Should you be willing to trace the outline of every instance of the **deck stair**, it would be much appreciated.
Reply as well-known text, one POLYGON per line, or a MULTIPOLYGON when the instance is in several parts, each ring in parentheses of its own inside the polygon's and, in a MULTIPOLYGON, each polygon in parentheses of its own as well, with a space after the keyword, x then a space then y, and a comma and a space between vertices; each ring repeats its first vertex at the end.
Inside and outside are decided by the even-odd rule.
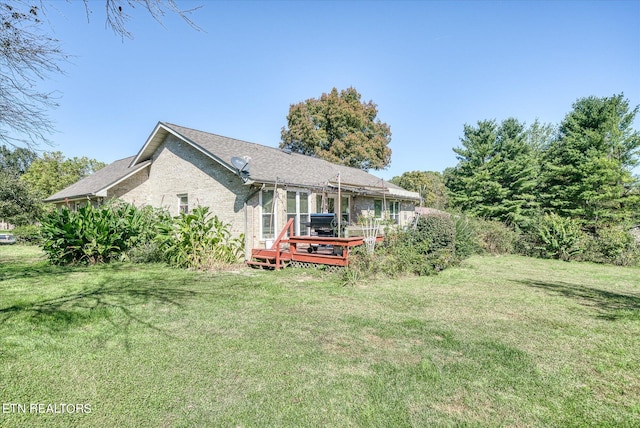
POLYGON ((287 223, 269 249, 252 249, 252 254, 251 259, 246 263, 250 266, 271 268, 277 270, 286 266, 291 259, 291 252, 287 249, 283 249, 283 245, 288 243, 288 240, 284 237, 293 235, 293 224, 294 220, 292 217, 287 223))

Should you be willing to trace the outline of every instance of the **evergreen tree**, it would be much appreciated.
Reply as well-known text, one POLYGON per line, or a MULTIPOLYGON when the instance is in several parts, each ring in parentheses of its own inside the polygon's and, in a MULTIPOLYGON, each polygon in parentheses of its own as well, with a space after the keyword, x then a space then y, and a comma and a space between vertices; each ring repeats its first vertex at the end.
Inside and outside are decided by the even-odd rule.
POLYGON ((467 212, 483 217, 493 217, 495 203, 505 197, 504 190, 493 178, 491 173, 495 152, 495 144, 497 137, 497 126, 494 120, 479 121, 477 127, 465 125, 461 141, 463 147, 458 147, 453 149, 457 155, 458 163, 454 169, 450 171, 446 178, 446 184, 450 192, 450 202, 453 207, 457 207, 467 212))
POLYGON ((499 162, 496 162, 494 173, 497 180, 506 191, 506 198, 501 201, 498 218, 508 223, 522 225, 538 206, 535 193, 537 188, 538 162, 534 148, 528 142, 525 126, 515 119, 511 118, 503 121, 498 131, 497 147, 496 151, 499 155, 499 162))
POLYGON ((499 220, 512 224, 523 224, 530 213, 537 205, 535 195, 537 168, 537 162, 534 149, 529 143, 524 125, 515 119, 511 118, 502 122, 499 127, 494 120, 479 121, 477 127, 465 125, 464 136, 461 140, 463 147, 455 148, 458 160, 457 166, 446 174, 446 183, 449 190, 451 205, 470 213, 485 218, 499 220))
POLYGON ((605 224, 618 224, 629 220, 638 208, 640 200, 637 190, 637 178, 633 177, 631 170, 638 165, 640 143, 640 133, 632 128, 633 121, 638 111, 638 107, 630 111, 629 103, 622 94, 604 98, 590 97, 579 99, 573 106, 573 110, 566 115, 560 126, 558 138, 544 152, 540 187, 541 191, 540 198, 545 209, 563 216, 577 219, 592 232, 596 232, 599 227, 605 224))

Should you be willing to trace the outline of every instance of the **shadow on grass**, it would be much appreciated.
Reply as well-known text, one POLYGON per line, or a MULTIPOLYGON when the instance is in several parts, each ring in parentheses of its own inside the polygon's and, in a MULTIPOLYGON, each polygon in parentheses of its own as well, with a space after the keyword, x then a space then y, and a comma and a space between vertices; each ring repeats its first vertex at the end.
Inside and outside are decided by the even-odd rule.
POLYGON ((640 320, 640 297, 635 295, 623 294, 580 285, 562 282, 547 282, 531 280, 519 280, 519 282, 528 286, 544 290, 552 294, 566 297, 572 299, 585 306, 596 309, 599 313, 598 317, 612 321, 621 320, 640 320))
MULTIPOLYGON (((146 271, 133 278, 117 271, 124 268, 114 266, 117 270, 108 272, 97 270, 87 274, 85 287, 55 297, 28 302, 16 301, 12 306, 0 307, 0 326, 14 321, 30 323, 37 329, 50 334, 65 333, 70 329, 106 321, 111 325, 108 336, 122 336, 125 348, 129 350, 131 326, 137 325, 152 330, 171 338, 171 333, 158 326, 156 315, 158 311, 168 308, 182 308, 186 302, 200 295, 211 294, 206 291, 194 290, 189 288, 191 277, 181 272, 174 274, 165 270, 158 272, 146 271), (98 278, 90 278, 92 273, 98 278)), ((65 280, 62 274, 82 272, 76 268, 51 271, 43 266, 43 270, 33 269, 26 277, 45 277, 54 284, 65 280)), ((65 287, 60 287, 62 293, 65 287)))

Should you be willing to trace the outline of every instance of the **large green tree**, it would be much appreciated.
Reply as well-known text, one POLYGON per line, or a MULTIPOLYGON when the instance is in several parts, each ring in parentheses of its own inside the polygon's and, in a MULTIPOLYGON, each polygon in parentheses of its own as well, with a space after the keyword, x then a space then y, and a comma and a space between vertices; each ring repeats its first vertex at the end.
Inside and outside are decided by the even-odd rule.
POLYGON ((22 175, 21 179, 39 198, 43 199, 55 193, 104 167, 105 163, 85 157, 67 159, 60 151, 54 152, 45 152, 42 157, 34 161, 26 172, 22 175))
POLYGON ((20 180, 20 178, 30 166, 33 161, 37 158, 37 154, 30 150, 23 148, 10 149, 5 146, 0 146, 0 219, 12 224, 19 225, 30 223, 36 220, 40 211, 40 205, 36 198, 25 183, 20 180))
POLYGON ((354 87, 339 91, 335 88, 316 99, 312 98, 297 104, 291 105, 287 117, 287 127, 282 127, 280 147, 295 152, 318 157, 333 162, 365 170, 374 169, 378 170, 389 166, 391 158, 391 150, 388 146, 391 140, 391 132, 389 126, 377 119, 377 106, 371 101, 361 103, 361 96, 354 87))
POLYGON ((15 175, 3 169, 0 173, 0 220, 16 225, 22 225, 34 222, 37 218, 40 212, 41 205, 37 200, 30 192, 27 185, 23 182, 15 175))
POLYGON ((464 135, 461 139, 462 147, 453 148, 458 160, 456 167, 447 171, 445 181, 450 193, 450 204, 465 211, 484 218, 500 220, 512 224, 523 224, 536 206, 535 190, 538 171, 534 147, 530 143, 525 126, 511 117, 499 125, 493 120, 478 121, 477 126, 464 125, 464 135))
POLYGON ((630 108, 629 101, 620 94, 609 97, 590 97, 579 99, 573 106, 573 110, 566 115, 559 128, 558 138, 550 144, 543 157, 543 168, 540 182, 542 203, 545 209, 556 212, 560 215, 577 219, 594 233, 601 225, 622 223, 637 216, 640 199, 637 189, 637 179, 632 176, 633 168, 638 165, 640 152, 640 133, 631 127, 638 112, 638 107, 630 108))
POLYGON ((11 148, 4 145, 0 147, 0 169, 6 172, 10 172, 16 175, 22 175, 27 171, 33 161, 35 161, 38 157, 37 153, 26 148, 11 148))
POLYGON ((443 178, 441 173, 432 171, 410 171, 394 177, 389 181, 407 190, 419 193, 422 199, 421 204, 424 206, 440 209, 446 208, 448 198, 446 189, 443 178))

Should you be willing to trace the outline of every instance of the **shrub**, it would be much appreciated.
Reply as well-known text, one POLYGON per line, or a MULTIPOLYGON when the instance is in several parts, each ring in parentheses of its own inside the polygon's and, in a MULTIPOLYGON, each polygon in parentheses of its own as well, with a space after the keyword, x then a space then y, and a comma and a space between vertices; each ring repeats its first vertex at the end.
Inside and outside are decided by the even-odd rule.
POLYGON ((451 251, 455 251, 455 242, 456 232, 455 225, 449 215, 430 215, 428 216, 420 216, 416 224, 416 229, 412 236, 413 241, 417 244, 419 251, 424 254, 436 252, 445 249, 451 251))
POLYGON ((169 216, 164 212, 150 208, 139 209, 132 205, 118 201, 114 201, 99 207, 85 206, 75 211, 71 211, 66 207, 59 211, 54 211, 44 216, 41 228, 42 246, 50 261, 55 264, 86 263, 91 264, 121 260, 128 260, 131 250, 152 242, 157 232, 156 226, 169 216))
POLYGON ((125 216, 126 228, 135 231, 130 238, 129 245, 122 258, 135 263, 151 263, 164 261, 164 253, 157 238, 159 231, 168 227, 172 224, 173 220, 167 210, 154 208, 150 206, 146 206, 135 210, 130 216, 125 216))
POLYGON ((377 246, 374 254, 369 254, 364 247, 358 247, 351 252, 349 267, 343 272, 342 283, 349 284, 381 274, 390 277, 396 277, 403 274, 430 275, 438 272, 446 268, 455 262, 455 238, 456 234, 454 222, 447 216, 420 217, 415 230, 411 229, 406 231, 388 231, 382 243, 377 246))
POLYGON ((43 248, 52 263, 58 264, 107 262, 119 256, 124 250, 125 245, 122 236, 122 230, 118 230, 116 218, 113 214, 112 207, 93 208, 90 204, 74 212, 65 207, 61 210, 52 212, 44 217, 42 223, 43 248))
POLYGON ((482 247, 480 243, 477 231, 476 220, 463 214, 454 214, 452 217, 455 229, 455 254, 458 259, 463 259, 468 257, 481 251, 482 247))
POLYGON ((542 257, 559 259, 567 261, 573 259, 584 250, 583 246, 586 236, 582 231, 578 222, 570 218, 561 217, 554 213, 552 214, 546 214, 540 218, 536 230, 535 236, 538 245, 535 248, 539 250, 542 257))
POLYGON ((231 238, 230 225, 219 220, 217 216, 210 217, 208 207, 196 207, 191 214, 181 213, 171 225, 164 225, 158 238, 163 249, 167 262, 180 267, 199 268, 211 268, 221 264, 237 263, 243 250, 244 237, 236 238, 231 238))
POLYGON ((633 235, 623 226, 617 225, 600 228, 595 236, 590 237, 585 246, 585 252, 582 256, 584 260, 600 263, 605 263, 623 266, 632 265, 636 264, 640 262, 640 246, 636 241, 633 235))
POLYGON ((514 252, 516 242, 518 241, 518 234, 512 229, 500 221, 491 221, 479 219, 477 225, 477 230, 478 236, 482 250, 492 255, 505 254, 510 254, 514 252))
POLYGON ((40 245, 41 241, 40 227, 36 225, 25 225, 23 226, 19 226, 14 228, 11 232, 16 238, 18 243, 34 245, 40 245))

